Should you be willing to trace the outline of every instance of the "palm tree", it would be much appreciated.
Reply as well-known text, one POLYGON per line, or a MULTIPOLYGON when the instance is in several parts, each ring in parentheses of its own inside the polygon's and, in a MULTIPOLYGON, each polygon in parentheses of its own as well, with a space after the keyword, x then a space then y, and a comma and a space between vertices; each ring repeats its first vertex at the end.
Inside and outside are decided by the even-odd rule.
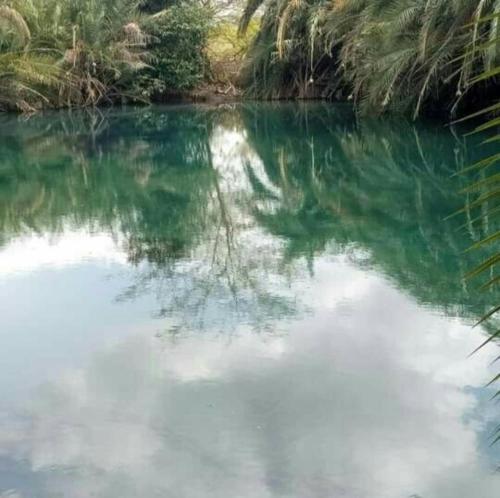
POLYGON ((117 98, 124 93, 131 74, 145 66, 147 55, 145 50, 147 37, 142 31, 139 24, 138 0, 103 0, 98 2, 91 0, 80 1, 72 0, 16 0, 8 4, 0 2, 0 31, 2 35, 0 46, 0 85, 1 91, 0 107, 8 109, 33 110, 39 106, 92 105, 117 98))
MULTIPOLYGON (((466 214, 471 223, 479 227, 481 236, 470 249, 487 248, 493 247, 500 239, 500 228, 497 228, 497 218, 500 211, 500 174, 498 170, 500 155, 497 151, 497 146, 500 139, 500 134, 496 131, 500 122, 498 115, 500 108, 500 102, 496 102, 462 119, 467 120, 487 117, 483 123, 475 127, 474 133, 489 133, 490 136, 483 141, 484 157, 464 170, 475 173, 477 177, 475 181, 464 189, 463 193, 467 195, 467 202, 464 208, 460 211, 466 214)), ((493 287, 500 283, 500 276, 495 274, 495 269, 500 260, 500 254, 494 252, 491 256, 469 273, 467 277, 472 278, 486 275, 486 282, 480 287, 485 290, 493 287)), ((500 72, 500 64, 495 56, 488 69, 472 80, 472 84, 479 84, 485 81, 496 83, 497 76, 500 72)), ((491 52, 491 47, 496 50, 499 39, 495 37, 486 42, 484 47, 491 52)), ((488 312, 482 319, 480 323, 489 319, 500 310, 500 305, 488 312)), ((491 22, 496 25, 500 13, 481 20, 480 23, 491 22)), ((488 338, 485 344, 500 335, 500 331, 488 338)), ((472 51, 471 56, 478 57, 477 51, 472 51)))
POLYGON ((333 97, 339 92, 353 99, 361 110, 376 112, 393 111, 411 111, 415 117, 423 110, 432 110, 437 107, 453 112, 470 90, 469 79, 486 66, 487 61, 460 57, 469 48, 495 32, 497 25, 476 23, 480 17, 494 13, 500 6, 492 0, 399 0, 392 2, 381 0, 335 0, 331 2, 295 0, 249 0, 240 22, 240 30, 244 31, 249 21, 259 10, 263 9, 260 32, 250 53, 244 76, 249 91, 264 97, 314 96, 333 97))

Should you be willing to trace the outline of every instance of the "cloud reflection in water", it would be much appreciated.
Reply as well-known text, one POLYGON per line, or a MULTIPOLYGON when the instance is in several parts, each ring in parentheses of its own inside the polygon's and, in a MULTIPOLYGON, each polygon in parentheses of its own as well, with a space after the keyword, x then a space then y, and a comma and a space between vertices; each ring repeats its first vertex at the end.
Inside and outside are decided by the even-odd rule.
POLYGON ((43 478, 44 490, 36 489, 36 496, 106 497, 165 496, 311 497, 342 496, 351 498, 392 497, 456 498, 468 489, 483 498, 497 496, 498 482, 480 458, 477 434, 486 421, 480 418, 474 391, 463 387, 480 388, 492 374, 484 367, 496 352, 492 348, 469 360, 464 359, 475 343, 468 326, 423 309, 374 273, 361 270, 341 256, 319 258, 315 281, 301 280, 297 289, 313 312, 291 323, 287 335, 237 333, 230 339, 217 333, 177 336, 175 340, 133 336, 94 356, 86 367, 67 371, 59 381, 40 387, 22 425, 2 428, 1 445, 3 455, 16 455, 16 460, 43 478))

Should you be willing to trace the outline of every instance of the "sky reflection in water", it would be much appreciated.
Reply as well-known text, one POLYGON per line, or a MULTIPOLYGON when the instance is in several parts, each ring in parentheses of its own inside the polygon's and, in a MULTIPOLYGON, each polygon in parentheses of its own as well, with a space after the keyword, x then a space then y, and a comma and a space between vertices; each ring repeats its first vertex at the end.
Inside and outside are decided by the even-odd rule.
MULTIPOLYGON (((416 174, 375 197, 362 181, 328 184, 330 139, 342 144, 333 159, 358 170, 363 156, 370 165, 370 132, 389 141, 386 130, 346 130, 342 115, 335 130, 325 130, 314 123, 290 125, 290 115, 303 116, 294 106, 258 110, 270 121, 258 124, 259 130, 276 122, 292 135, 290 144, 270 125, 271 146, 254 133, 253 108, 211 113, 186 109, 154 111, 154 134, 132 138, 122 131, 104 132, 103 142, 83 151, 89 186, 84 193, 72 191, 74 203, 67 204, 65 188, 55 184, 61 175, 71 184, 73 171, 53 169, 49 181, 22 174, 1 209, 4 244, 0 251, 1 348, 0 353, 0 497, 8 497, 239 497, 454 498, 498 496, 499 478, 493 472, 500 455, 486 440, 498 417, 485 386, 495 372, 489 364, 499 353, 494 345, 467 359, 482 337, 470 328, 471 320, 485 304, 459 285, 460 240, 447 240, 439 208, 446 212, 458 200, 446 191, 438 201, 431 186, 446 160, 433 162, 438 172, 416 174), (105 163, 129 173, 141 190, 121 205, 118 200, 129 179, 114 175, 109 190, 117 205, 96 194, 91 174, 105 163), (175 130, 202 126, 178 156, 154 148, 177 137, 167 119, 175 117, 175 130), (167 192, 182 209, 163 224, 147 202, 165 202, 167 192), (407 217, 403 201, 416 184, 424 191, 407 217), (157 170, 179 168, 178 157, 187 162, 164 181, 157 170), (393 226, 392 238, 377 235, 393 226), (307 169, 306 181, 293 173, 307 169), (196 149, 205 136, 206 150, 196 149), (217 174, 205 178, 207 167, 217 174), (143 194, 154 183, 153 193, 143 194)), ((411 168, 423 163, 412 149, 401 163, 411 168)), ((452 156, 456 156, 451 138, 442 132, 452 156)), ((37 165, 50 170, 53 160, 37 165)), ((35 120, 33 135, 42 135, 35 120)), ((321 109, 305 108, 312 116, 321 109)))

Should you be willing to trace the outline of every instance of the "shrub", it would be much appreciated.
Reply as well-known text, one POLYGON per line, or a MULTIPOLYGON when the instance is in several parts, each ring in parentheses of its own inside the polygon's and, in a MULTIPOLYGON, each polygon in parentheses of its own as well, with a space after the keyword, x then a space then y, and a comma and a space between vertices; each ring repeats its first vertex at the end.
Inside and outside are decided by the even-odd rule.
POLYGON ((180 4, 171 7, 152 16, 145 21, 144 28, 150 36, 150 41, 148 49, 151 59, 151 65, 144 73, 141 83, 144 97, 158 98, 162 95, 170 93, 177 93, 192 89, 204 79, 208 67, 206 49, 211 21, 211 16, 207 9, 196 5, 188 4, 180 4))

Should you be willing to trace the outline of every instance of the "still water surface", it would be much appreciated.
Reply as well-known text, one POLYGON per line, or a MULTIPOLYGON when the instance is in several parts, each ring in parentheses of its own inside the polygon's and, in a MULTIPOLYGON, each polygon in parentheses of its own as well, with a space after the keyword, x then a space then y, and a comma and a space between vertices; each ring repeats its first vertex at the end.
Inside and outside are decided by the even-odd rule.
POLYGON ((417 498, 498 498, 500 450, 488 440, 500 417, 485 385, 496 372, 490 363, 499 353, 495 345, 467 358, 488 332, 470 326, 495 297, 475 291, 460 278, 472 264, 462 252, 479 235, 473 225, 460 231, 461 219, 444 219, 464 202, 457 193, 464 179, 451 176, 471 160, 470 149, 457 132, 439 126, 384 122, 357 124, 347 108, 319 105, 259 105, 110 110, 103 114, 63 113, 24 118, 0 117, 0 497, 19 498, 178 498, 417 498))

